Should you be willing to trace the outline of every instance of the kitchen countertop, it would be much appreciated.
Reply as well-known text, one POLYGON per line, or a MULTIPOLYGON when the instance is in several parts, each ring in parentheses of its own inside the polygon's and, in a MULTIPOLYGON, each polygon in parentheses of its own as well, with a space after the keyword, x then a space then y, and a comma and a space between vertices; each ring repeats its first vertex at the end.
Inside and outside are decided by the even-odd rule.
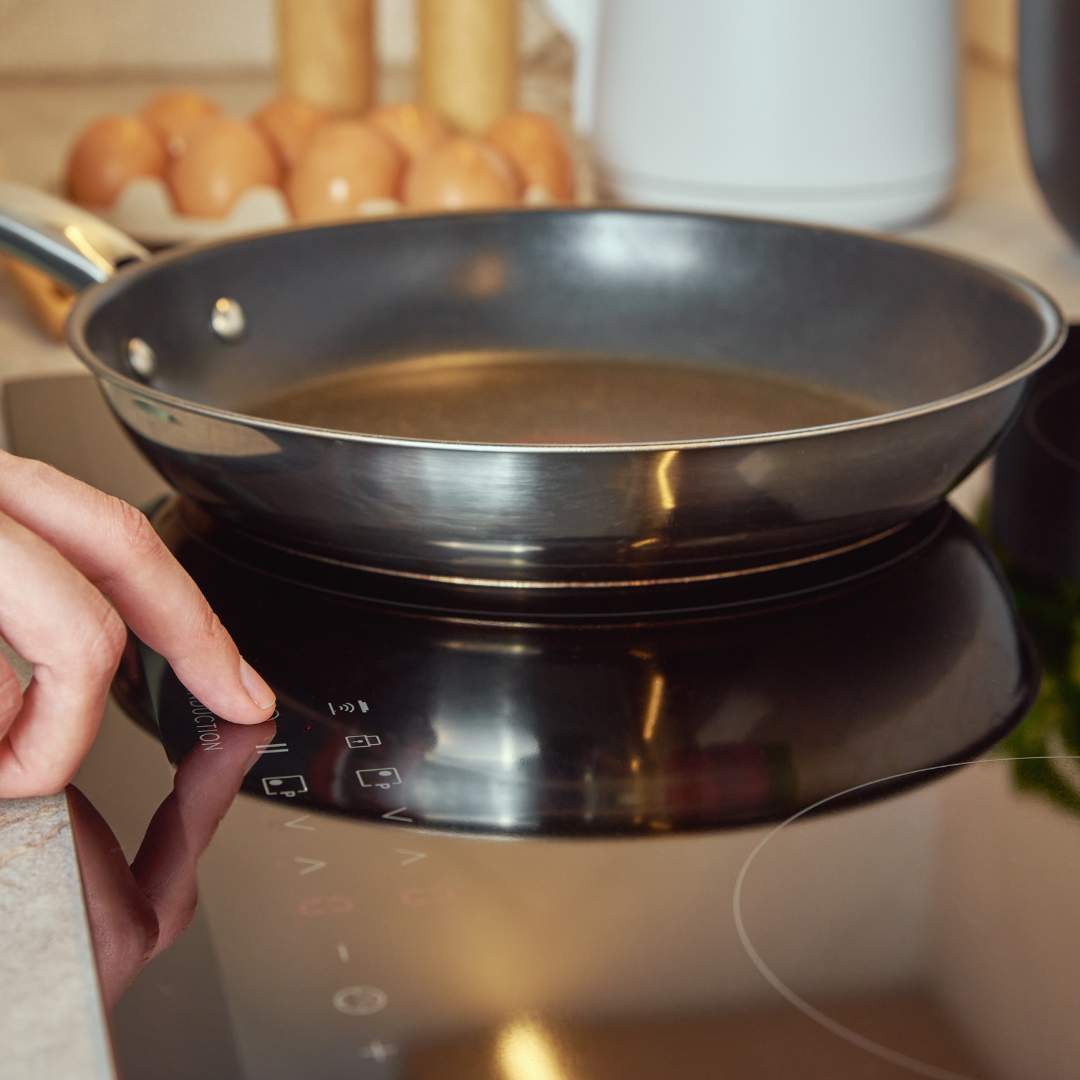
POLYGON ((66 800, 61 797, 10 800, 0 808, 0 927, 0 981, 5 988, 4 1008, 0 1011, 0 1040, 4 1048, 3 1075, 8 1078, 93 1078, 114 1076, 106 1020, 95 969, 66 800))
MULTIPOLYGON (((5 1047, 5 1076, 110 1077, 113 1073, 65 800, 61 797, 0 803, 0 971, 8 1002, 0 1014, 0 1044, 5 1047)), ((1018 105, 1010 71, 992 60, 973 58, 967 86, 964 166, 953 205, 939 219, 905 231, 904 236, 1001 264, 1034 278, 1054 295, 1070 319, 1080 319, 1080 257, 1048 215, 1031 180, 1023 149, 1018 105)), ((86 80, 0 80, 0 175, 40 185, 54 186, 63 152, 73 135, 94 116, 110 111, 127 111, 163 84, 161 80, 127 77, 86 80)), ((45 340, 8 284, 0 277, 0 382, 24 376, 78 372, 81 368, 64 346, 45 340)), ((271 94, 271 80, 266 74, 197 79, 200 86, 234 112, 247 112, 271 94)), ((524 105, 567 115, 566 72, 539 72, 525 80, 524 105)), ((390 74, 386 96, 404 96, 402 76, 390 74)))

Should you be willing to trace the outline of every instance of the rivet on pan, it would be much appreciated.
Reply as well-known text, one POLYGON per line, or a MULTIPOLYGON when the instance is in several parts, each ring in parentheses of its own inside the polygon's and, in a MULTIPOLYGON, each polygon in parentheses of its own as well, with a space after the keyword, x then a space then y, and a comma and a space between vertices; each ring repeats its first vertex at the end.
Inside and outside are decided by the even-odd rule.
POLYGON ((229 343, 238 341, 244 333, 246 324, 244 311, 238 302, 228 297, 220 297, 213 305, 210 322, 214 334, 222 341, 229 343))
POLYGON ((128 363, 133 372, 140 378, 145 380, 152 377, 156 369, 157 360, 153 350, 142 338, 131 338, 128 343, 128 363))

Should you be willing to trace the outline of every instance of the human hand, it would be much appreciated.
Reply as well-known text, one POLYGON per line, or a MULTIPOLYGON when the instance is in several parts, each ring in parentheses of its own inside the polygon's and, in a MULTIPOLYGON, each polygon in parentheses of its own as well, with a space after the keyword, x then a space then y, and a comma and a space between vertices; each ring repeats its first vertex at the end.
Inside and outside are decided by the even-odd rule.
POLYGON ((0 452, 0 635, 33 666, 33 679, 24 694, 13 667, 0 655, 0 798, 56 793, 65 787, 95 739, 112 679, 130 630, 165 657, 183 684, 217 716, 240 724, 264 722, 274 710, 274 693, 247 663, 190 576, 170 554, 142 512, 44 464, 0 452))

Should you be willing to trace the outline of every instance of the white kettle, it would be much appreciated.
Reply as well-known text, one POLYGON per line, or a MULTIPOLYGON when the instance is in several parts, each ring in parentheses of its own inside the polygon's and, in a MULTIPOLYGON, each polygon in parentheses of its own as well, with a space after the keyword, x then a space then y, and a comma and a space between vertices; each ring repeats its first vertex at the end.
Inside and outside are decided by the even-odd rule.
POLYGON ((892 227, 926 217, 947 201, 956 170, 959 48, 956 0, 547 0, 553 15, 576 44, 575 124, 593 145, 603 192, 622 201, 800 219, 864 227, 892 227))

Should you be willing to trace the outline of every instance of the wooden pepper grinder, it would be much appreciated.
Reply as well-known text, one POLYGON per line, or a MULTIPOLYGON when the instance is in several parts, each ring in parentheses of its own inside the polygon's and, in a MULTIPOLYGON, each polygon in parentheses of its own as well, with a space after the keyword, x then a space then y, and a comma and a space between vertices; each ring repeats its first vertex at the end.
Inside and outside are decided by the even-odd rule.
POLYGON ((421 100, 449 121, 469 133, 483 133, 500 117, 515 108, 517 98, 518 0, 418 0, 421 100))
POLYGON ((355 115, 366 111, 373 102, 375 78, 375 56, 373 10, 374 0, 278 0, 278 36, 279 82, 282 95, 296 97, 340 115, 355 115))

